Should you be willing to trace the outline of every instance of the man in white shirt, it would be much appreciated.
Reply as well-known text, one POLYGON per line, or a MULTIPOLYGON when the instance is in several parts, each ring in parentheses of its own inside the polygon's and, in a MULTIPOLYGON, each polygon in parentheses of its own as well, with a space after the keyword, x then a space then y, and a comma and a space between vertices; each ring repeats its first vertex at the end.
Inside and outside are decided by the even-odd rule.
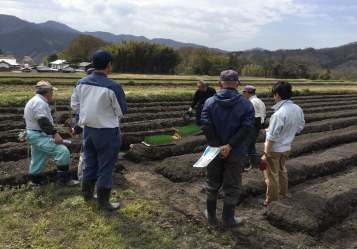
POLYGON ((266 114, 266 108, 264 103, 257 97, 255 93, 256 89, 253 85, 246 85, 243 90, 242 94, 245 98, 250 100, 254 107, 255 113, 255 122, 254 126, 245 142, 246 154, 247 154, 246 158, 246 162, 245 166, 247 171, 253 168, 258 168, 260 160, 260 156, 256 150, 256 143, 259 136, 265 134, 264 126, 266 114))
POLYGON ((92 57, 92 63, 95 69, 93 73, 79 80, 75 86, 71 98, 71 108, 76 111, 80 111, 80 118, 83 125, 83 143, 84 161, 82 185, 82 190, 84 201, 95 200, 94 191, 97 182, 97 209, 109 210, 112 211, 120 208, 119 203, 110 203, 110 197, 113 186, 112 172, 119 154, 121 143, 120 119, 127 111, 125 95, 121 85, 107 77, 112 72, 114 58, 107 50, 97 50, 92 57))
POLYGON ((26 128, 28 136, 26 140, 31 146, 31 160, 29 174, 30 172, 31 184, 33 186, 38 186, 43 184, 42 179, 42 172, 44 167, 44 163, 48 160, 49 156, 53 156, 53 158, 56 162, 58 176, 59 182, 63 183, 66 186, 78 186, 79 182, 72 179, 69 167, 70 153, 67 147, 63 144, 63 140, 54 126, 53 118, 51 114, 51 110, 48 103, 52 99, 53 91, 58 89, 54 87, 47 81, 39 81, 36 86, 36 95, 31 99, 27 103, 24 110, 24 116, 26 124, 26 128), (49 140, 53 138, 53 142, 49 140))
POLYGON ((271 108, 274 109, 274 114, 270 117, 269 127, 266 132, 266 138, 264 154, 261 158, 262 162, 267 163, 267 169, 264 171, 265 181, 267 185, 266 199, 259 199, 258 202, 264 206, 268 206, 272 201, 276 201, 287 197, 288 181, 288 177, 285 163, 290 153, 291 148, 291 144, 296 134, 303 130, 305 123, 303 111, 299 106, 293 103, 290 99, 292 95, 292 86, 286 81, 279 81, 272 87, 272 91, 274 98, 276 104, 271 108))

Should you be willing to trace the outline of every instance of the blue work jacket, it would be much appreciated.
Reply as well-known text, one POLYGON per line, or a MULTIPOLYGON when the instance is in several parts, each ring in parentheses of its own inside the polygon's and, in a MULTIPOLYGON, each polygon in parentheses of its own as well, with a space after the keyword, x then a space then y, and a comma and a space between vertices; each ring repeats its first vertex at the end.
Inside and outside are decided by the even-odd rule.
MULTIPOLYGON (((218 138, 220 139, 221 145, 226 145, 231 137, 235 135, 242 126, 254 127, 255 119, 255 112, 251 101, 245 98, 234 88, 224 88, 217 94, 207 99, 204 105, 201 115, 201 120, 203 125, 213 125, 215 131, 218 138)), ((245 153, 244 144, 243 142, 241 145, 231 150, 230 155, 240 155, 245 153)))

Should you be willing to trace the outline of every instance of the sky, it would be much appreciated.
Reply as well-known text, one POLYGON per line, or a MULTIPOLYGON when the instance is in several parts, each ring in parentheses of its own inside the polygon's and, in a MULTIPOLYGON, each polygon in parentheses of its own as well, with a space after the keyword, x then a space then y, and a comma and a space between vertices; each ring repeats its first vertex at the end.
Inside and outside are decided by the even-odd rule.
POLYGON ((215 0, 182 0, 178 1, 158 0, 132 0, 128 1, 116 0, 58 0, 0 0, 0 14, 12 15, 27 21, 37 23, 43 23, 50 20, 59 22, 79 31, 103 31, 112 33, 116 35, 127 34, 149 38, 164 38, 186 43, 193 43, 227 51, 242 51, 257 48, 267 49, 272 51, 280 49, 302 49, 310 47, 317 49, 331 47, 336 47, 357 41, 357 0, 351 0, 215 0))

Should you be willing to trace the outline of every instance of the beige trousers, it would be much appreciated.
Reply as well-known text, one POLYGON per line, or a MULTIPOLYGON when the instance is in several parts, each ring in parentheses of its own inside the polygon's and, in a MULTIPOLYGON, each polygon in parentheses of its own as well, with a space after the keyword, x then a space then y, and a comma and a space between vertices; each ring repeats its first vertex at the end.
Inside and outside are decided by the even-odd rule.
POLYGON ((267 158, 267 168, 264 172, 265 181, 267 186, 266 197, 266 202, 271 203, 269 202, 275 201, 286 198, 288 191, 288 178, 287 171, 285 165, 286 161, 290 154, 290 150, 285 152, 270 152, 267 158))

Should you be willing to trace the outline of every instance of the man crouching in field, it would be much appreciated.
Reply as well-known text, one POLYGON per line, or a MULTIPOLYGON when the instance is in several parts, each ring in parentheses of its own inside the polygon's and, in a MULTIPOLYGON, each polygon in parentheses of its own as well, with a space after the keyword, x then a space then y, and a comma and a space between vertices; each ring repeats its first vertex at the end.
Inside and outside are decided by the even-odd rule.
POLYGON ((287 197, 288 183, 288 177, 285 165, 287 159, 290 153, 291 148, 291 144, 296 134, 303 130, 305 122, 303 112, 299 106, 293 103, 290 99, 292 95, 292 86, 286 81, 279 81, 272 87, 272 91, 274 98, 276 104, 271 108, 274 109, 274 114, 270 117, 269 126, 266 133, 266 138, 264 154, 261 158, 262 163, 267 163, 267 169, 264 171, 265 181, 267 185, 266 195, 266 199, 259 199, 258 202, 264 206, 268 206, 272 201, 276 201, 287 197))
POLYGON ((30 171, 31 185, 34 186, 42 185, 42 171, 45 163, 50 155, 54 157, 57 165, 58 179, 66 186, 78 186, 80 182, 72 180, 69 168, 70 153, 67 147, 63 145, 63 139, 57 132, 56 128, 54 126, 50 108, 49 109, 48 101, 52 99, 53 91, 58 89, 54 87, 47 81, 39 81, 36 86, 36 94, 33 98, 29 100, 25 107, 24 115, 28 137, 26 139, 31 146, 31 156, 30 171), (54 138, 54 142, 48 141, 54 138))

